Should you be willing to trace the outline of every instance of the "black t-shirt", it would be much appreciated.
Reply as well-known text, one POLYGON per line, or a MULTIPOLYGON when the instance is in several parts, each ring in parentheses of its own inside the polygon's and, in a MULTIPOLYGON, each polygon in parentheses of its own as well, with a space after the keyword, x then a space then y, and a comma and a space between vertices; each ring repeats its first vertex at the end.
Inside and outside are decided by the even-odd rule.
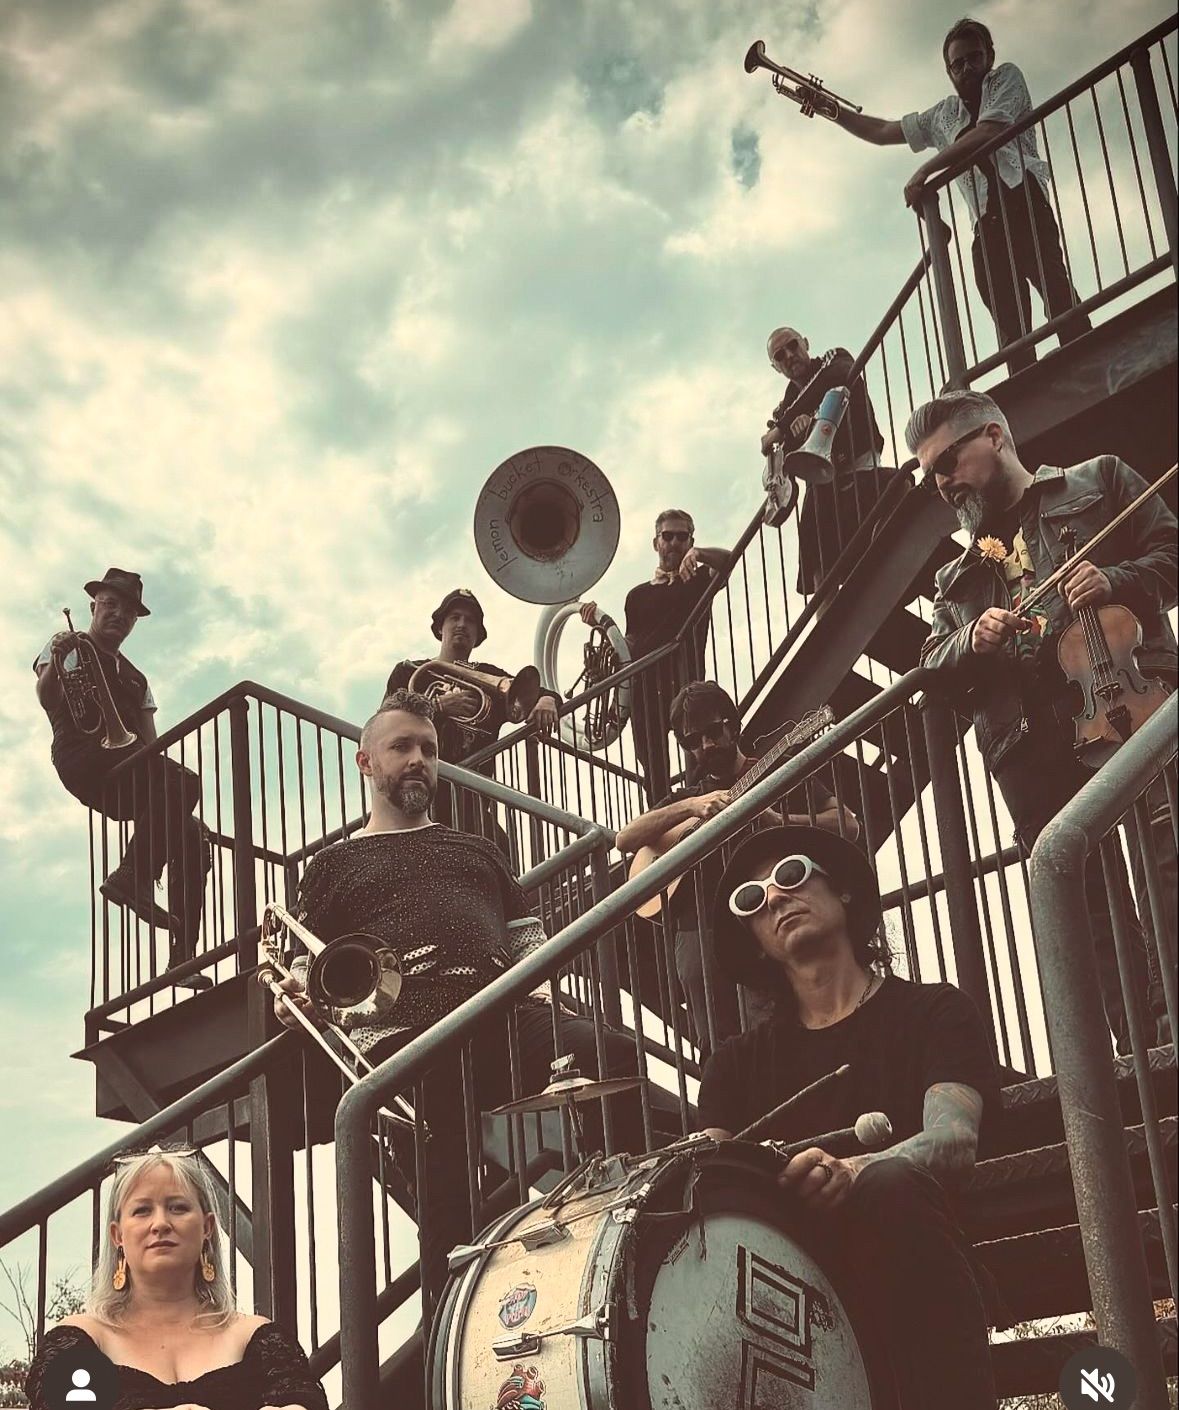
POLYGON ((734 1134, 819 1078, 848 1062, 852 1070, 784 1113, 762 1137, 792 1141, 851 1126, 865 1112, 882 1111, 890 1118, 896 1142, 922 1130, 924 1094, 931 1085, 949 1082, 969 1085, 984 1099, 984 1134, 999 1108, 999 1078, 986 1032, 975 1004, 961 991, 950 984, 917 984, 889 975, 869 1001, 836 1025, 809 1031, 780 1007, 777 1017, 724 1043, 704 1066, 698 1101, 699 1126, 724 1128, 734 1134))
MULTIPOLYGON (((359 930, 389 941, 401 959, 404 980, 396 1011, 397 1029, 431 1025, 510 965, 509 926, 536 927, 523 892, 493 843, 435 824, 423 828, 359 835, 331 845, 313 856, 302 876, 295 914, 319 938, 326 941, 359 930)), ((385 1029, 361 1028, 353 1034, 363 1051, 385 1033, 385 1029)))
MULTIPOLYGON (((625 637, 633 658, 637 659, 673 640, 712 582, 712 571, 701 565, 687 581, 677 578, 665 583, 644 582, 630 589, 625 602, 625 637)), ((696 674, 702 674, 709 620, 706 613, 695 630, 696 674)))
MULTIPOLYGON (((98 648, 97 656, 113 702, 125 727, 132 733, 139 734, 141 712, 155 712, 156 704, 146 676, 120 653, 112 655, 98 648)), ((100 744, 101 734, 87 735, 78 730, 64 700, 47 712, 53 731, 51 759, 58 766, 92 762, 108 766, 125 755, 123 750, 103 750, 100 744)), ((32 663, 35 673, 41 665, 52 670, 50 641, 32 663)), ((63 663, 68 671, 77 665, 76 652, 70 652, 63 663)))
MULTIPOLYGON (((724 869, 726 849, 719 848, 704 859, 695 869, 697 880, 694 888, 689 877, 685 877, 670 901, 670 912, 677 931, 698 931, 700 920, 697 893, 702 903, 705 922, 710 926, 716 890, 724 869)), ((775 807, 790 814, 813 817, 835 806, 836 801, 822 774, 810 778, 788 793, 775 807)), ((654 806, 657 810, 685 799, 698 797, 732 785, 722 784, 706 774, 691 785, 674 790, 654 806)), ((756 763, 756 758, 749 758, 749 765, 756 763)))

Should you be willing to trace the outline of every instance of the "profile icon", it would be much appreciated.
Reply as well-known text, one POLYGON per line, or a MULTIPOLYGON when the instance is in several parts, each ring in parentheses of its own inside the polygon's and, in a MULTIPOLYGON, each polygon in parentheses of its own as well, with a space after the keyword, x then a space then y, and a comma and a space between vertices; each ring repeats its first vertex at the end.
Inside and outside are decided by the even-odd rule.
POLYGON ((66 1395, 65 1399, 67 1403, 81 1403, 96 1404, 98 1395, 90 1388, 91 1374, 85 1367, 78 1367, 72 1372, 71 1377, 73 1388, 66 1395))
POLYGON ((57 1355, 46 1366, 41 1389, 41 1401, 48 1410, 112 1410, 119 1396, 118 1373, 113 1363, 89 1340, 82 1344, 73 1346, 57 1355))

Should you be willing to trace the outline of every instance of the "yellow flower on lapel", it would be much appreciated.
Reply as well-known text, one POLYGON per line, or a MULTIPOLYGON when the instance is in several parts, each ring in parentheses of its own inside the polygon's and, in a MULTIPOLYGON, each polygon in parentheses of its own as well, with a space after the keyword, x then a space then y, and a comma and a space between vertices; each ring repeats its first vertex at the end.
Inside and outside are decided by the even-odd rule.
POLYGON ((1008 555, 1008 549, 999 538, 987 535, 979 538, 976 542, 975 547, 980 556, 985 560, 998 563, 1004 562, 1008 555))

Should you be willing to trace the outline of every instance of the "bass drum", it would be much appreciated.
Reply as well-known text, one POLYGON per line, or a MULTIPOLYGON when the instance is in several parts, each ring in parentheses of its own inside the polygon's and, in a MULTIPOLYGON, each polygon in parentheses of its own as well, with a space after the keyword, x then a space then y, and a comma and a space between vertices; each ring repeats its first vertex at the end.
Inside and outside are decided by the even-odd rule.
POLYGON ((439 1306, 426 1362, 431 1410, 716 1410, 729 1406, 777 1410, 871 1410, 872 1400, 859 1339, 836 1286, 807 1247, 805 1235, 788 1216, 774 1178, 782 1163, 769 1149, 746 1143, 683 1143, 664 1152, 616 1163, 614 1178, 573 1190, 549 1211, 537 1200, 490 1226, 478 1240, 482 1253, 452 1277, 439 1306))
MULTIPOLYGON (((632 688, 629 678, 600 694, 588 706, 560 718, 560 733, 565 742, 580 750, 589 751, 605 748, 617 741, 630 716, 632 688)), ((566 622, 579 614, 583 605, 580 600, 547 606, 538 621, 534 641, 534 663, 546 687, 561 693, 558 678, 559 645, 566 622)), ((598 630, 602 631, 617 663, 606 668, 611 673, 630 662, 631 654, 626 638, 613 619, 599 609, 598 630)), ((591 667, 588 647, 580 689, 587 690, 604 678, 596 667, 591 667)))

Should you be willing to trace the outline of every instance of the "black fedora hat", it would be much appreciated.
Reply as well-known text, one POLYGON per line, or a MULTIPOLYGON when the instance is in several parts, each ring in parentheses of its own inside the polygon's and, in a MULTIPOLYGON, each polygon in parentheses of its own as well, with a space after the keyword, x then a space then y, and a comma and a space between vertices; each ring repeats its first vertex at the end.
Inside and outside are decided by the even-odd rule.
POLYGON ((116 592, 133 603, 138 617, 150 615, 149 609, 142 603, 143 586, 141 577, 136 573, 112 567, 108 569, 102 580, 93 580, 84 584, 84 591, 93 599, 101 588, 116 592))
POLYGON ((487 634, 484 624, 484 613, 481 605, 473 592, 465 588, 460 588, 449 591, 432 614, 431 621, 432 632, 436 639, 441 640, 442 625, 448 612, 456 605, 461 605, 477 614, 479 622, 479 633, 474 644, 477 648, 486 638, 487 634))
POLYGON ((734 851, 719 882, 714 900, 713 921, 715 951, 720 968, 734 981, 767 988, 766 960, 748 925, 729 910, 729 899, 734 889, 751 876, 756 866, 796 854, 805 855, 822 867, 837 890, 851 896, 847 909, 848 934, 858 949, 868 948, 881 922, 881 906, 877 880, 866 855, 853 843, 824 829, 802 825, 770 827, 750 835, 734 851))

